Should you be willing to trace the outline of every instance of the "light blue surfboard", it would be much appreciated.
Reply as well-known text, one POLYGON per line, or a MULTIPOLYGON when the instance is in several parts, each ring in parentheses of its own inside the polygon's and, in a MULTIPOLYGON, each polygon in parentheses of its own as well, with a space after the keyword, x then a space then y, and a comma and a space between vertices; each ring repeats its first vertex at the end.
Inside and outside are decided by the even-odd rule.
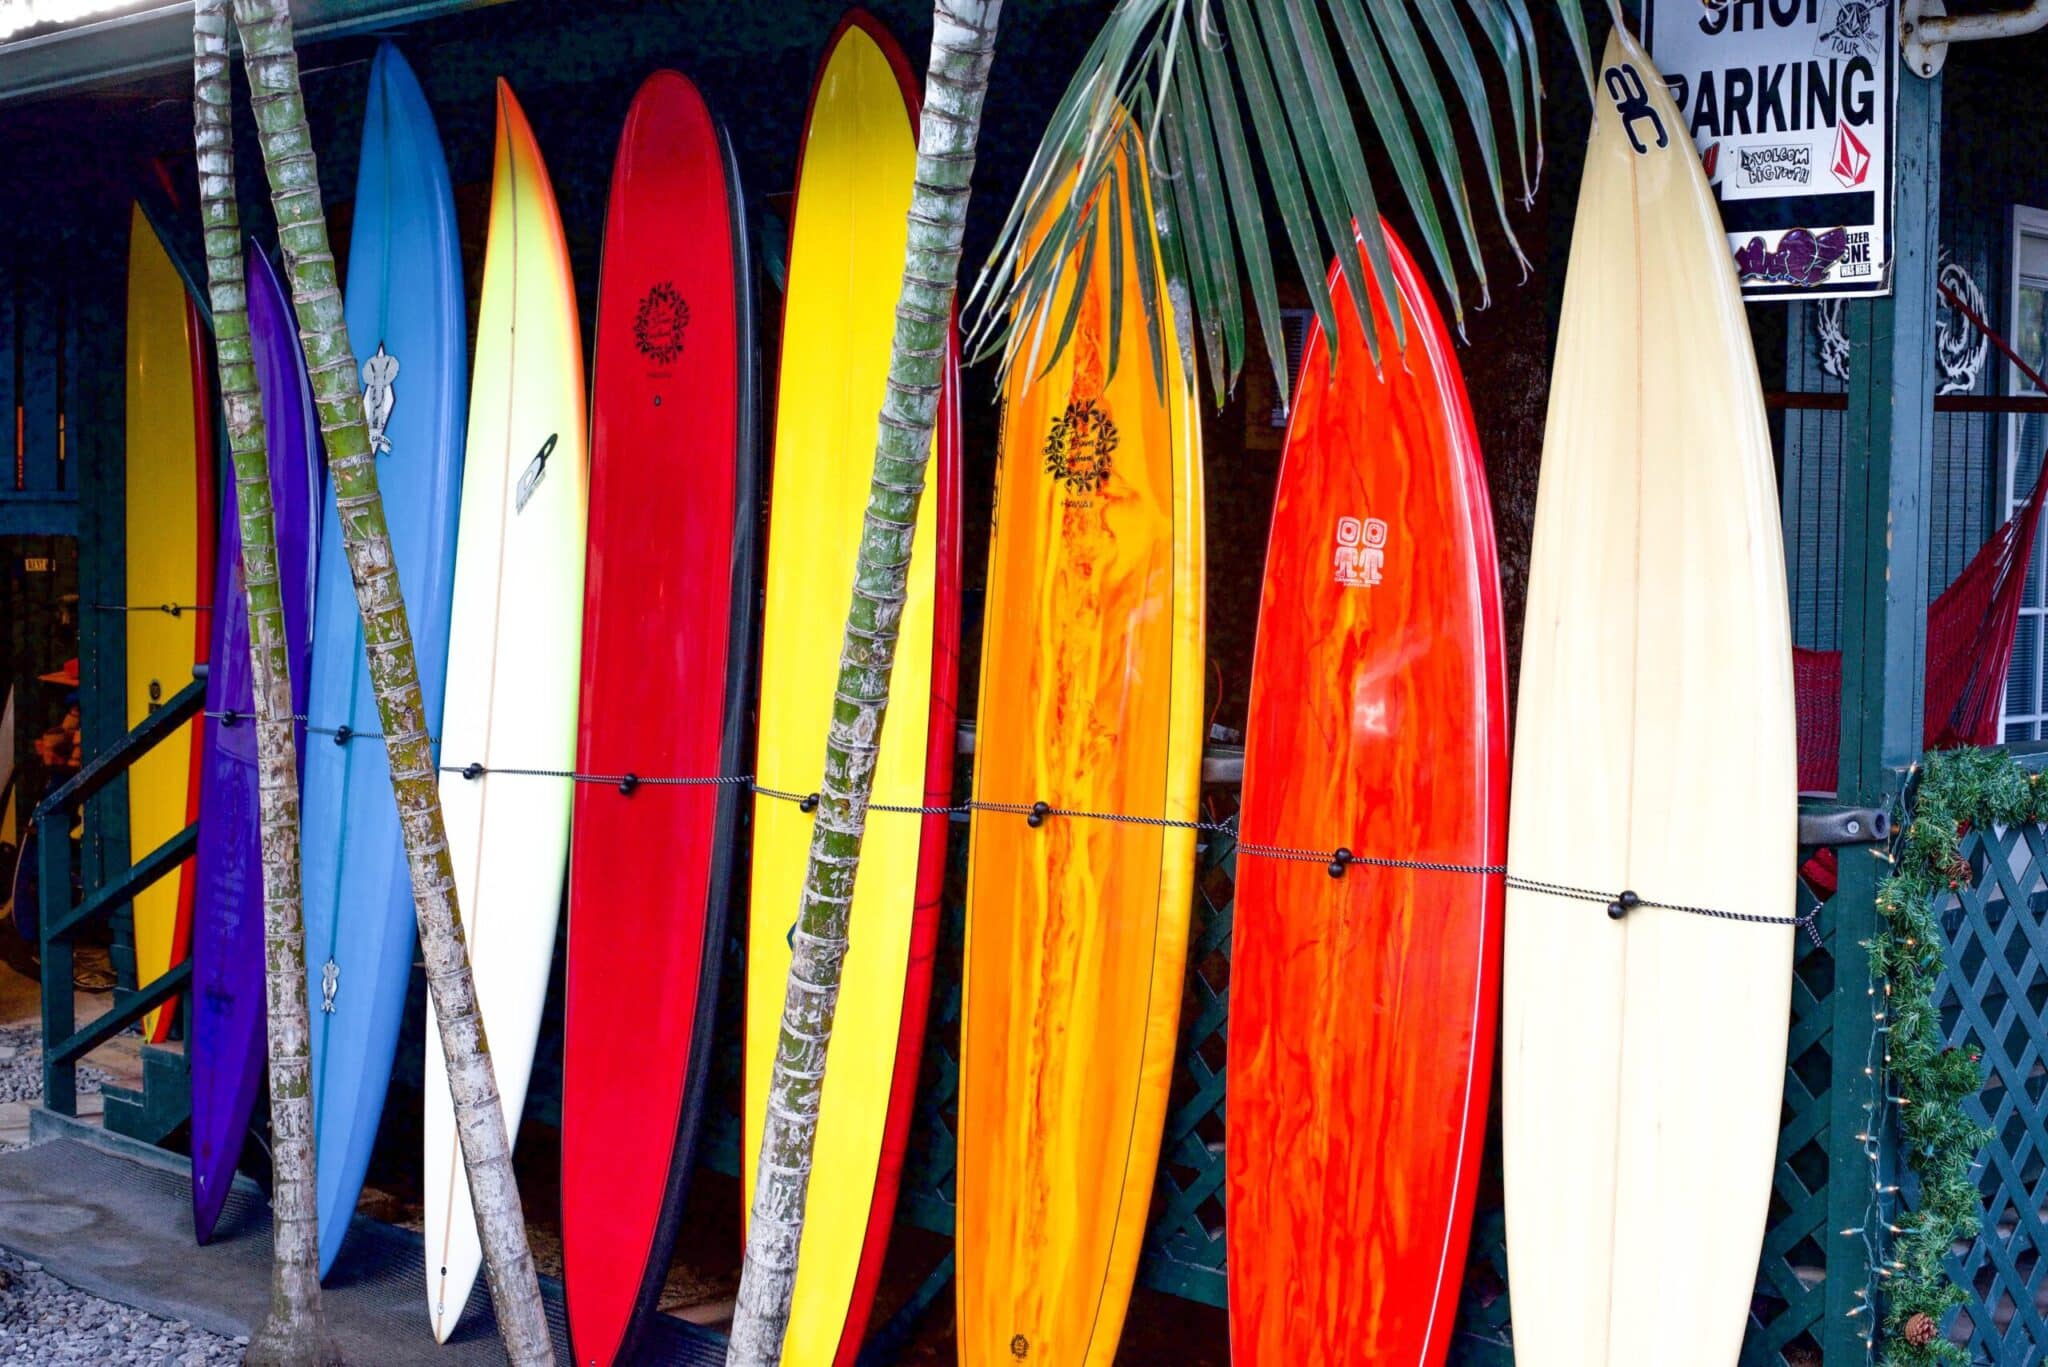
MULTIPOLYGON (((317 575, 313 665, 303 797, 303 885, 310 995, 322 1276, 336 1261, 366 1175, 393 1067, 416 942, 414 906, 354 592, 335 506, 330 499, 324 511, 317 575), (320 734, 346 726, 352 738, 320 734)), ((414 74, 394 45, 381 45, 371 67, 345 294, 349 336, 361 362, 383 504, 415 646, 429 729, 438 737, 444 691, 467 387, 467 342, 462 269, 451 185, 433 116, 414 74)))

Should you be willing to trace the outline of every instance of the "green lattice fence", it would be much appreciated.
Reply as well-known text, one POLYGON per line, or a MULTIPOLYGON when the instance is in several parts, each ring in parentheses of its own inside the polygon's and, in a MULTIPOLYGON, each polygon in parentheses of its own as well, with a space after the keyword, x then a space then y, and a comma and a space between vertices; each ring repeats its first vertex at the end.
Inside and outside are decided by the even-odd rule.
MULTIPOLYGON (((1745 1366, 1821 1367, 1820 1333, 1827 1263, 1830 1081, 1830 1032, 1835 971, 1835 918, 1824 908, 1816 923, 1825 938, 1819 946, 1803 934, 1797 939, 1782 1123, 1768 1222, 1743 1358, 1745 1366)), ((1851 849, 1844 858, 1865 857, 1862 851, 1851 849)))
POLYGON ((1983 1155, 1979 1181, 1987 1216, 1980 1235, 1957 1245, 1948 1267, 1971 1298, 1948 1326, 1951 1339, 1968 1346, 1973 1362, 2018 1367, 2048 1361, 2048 1266, 2042 1258, 2048 1244, 2048 1018, 2048 829, 2029 826, 2000 831, 1973 831, 1962 847, 1973 871, 1972 885, 1960 891, 1944 914, 1949 970, 1937 990, 1949 1042, 1982 1053, 1986 1083, 1969 1110, 1996 1135, 1983 1155))
MULTIPOLYGON (((1235 861, 1235 840, 1219 836, 1201 844, 1178 1063, 1140 1280, 1155 1289, 1220 1307, 1225 1303, 1223 1198, 1225 1058, 1235 861)), ((1817 947, 1802 936, 1795 971, 1782 1135, 1771 1212, 1742 1367, 1820 1367, 1827 1231, 1829 1033, 1834 964, 1831 942, 1817 947)), ((963 821, 956 829, 923 1069, 898 1218, 941 1235, 952 1233, 965 845, 963 821)), ((1486 1367, 1513 1363, 1500 1177, 1497 1092, 1490 1132, 1451 1362, 1486 1367)), ((723 1069, 707 1142, 707 1163, 729 1174, 737 1169, 740 945, 730 946, 721 1023, 723 1069)), ((2036 1099, 2022 1124, 2032 1136, 2021 1167, 2038 1194, 2048 1153, 2038 1101, 2048 1080, 2038 1043, 2025 1054, 2036 1099)), ((2021 1258, 2032 1288, 2044 1276, 2032 1251, 2040 1221, 2029 1213, 2026 1252, 1997 1261, 1985 1252, 1965 1259, 1972 1276, 2021 1258)), ((2048 979, 2043 978, 2026 1013, 2030 1039, 2039 1040, 2048 979)), ((2036 962, 2048 962, 2048 937, 2035 918, 2025 939, 2036 962)), ((1235 792, 1219 787, 1208 794, 1212 815, 1233 811, 1235 792)), ((2039 860, 2045 851, 2039 831, 2024 845, 2039 860)), ((2030 1355, 1983 1360, 2037 1363, 2030 1355)), ((2043 880, 2030 866, 2026 876, 2037 889, 2043 880)), ((1818 924, 1827 932, 1833 918, 1824 910, 1818 924)), ((2048 1343, 2047 1333, 2025 1342, 2048 1343)))

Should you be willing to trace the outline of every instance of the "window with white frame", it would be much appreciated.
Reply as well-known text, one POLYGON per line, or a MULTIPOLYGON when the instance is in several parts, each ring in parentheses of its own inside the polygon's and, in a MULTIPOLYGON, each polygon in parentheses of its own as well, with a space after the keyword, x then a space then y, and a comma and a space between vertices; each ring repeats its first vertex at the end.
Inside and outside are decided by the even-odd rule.
MULTIPOLYGON (((2002 737, 2010 744, 2048 739, 2048 587, 2043 571, 2043 549, 2038 540, 2031 553, 2004 703, 2002 737)), ((2016 206, 2011 212, 2009 241, 2010 291, 2007 314, 2013 346, 2036 370, 2048 370, 2048 210, 2016 206)), ((2011 517, 2034 486, 2048 442, 2048 414, 2016 413, 2006 418, 2000 519, 2011 517)), ((2015 396, 2041 396, 2041 392, 2011 363, 2006 364, 2006 393, 2015 396)))

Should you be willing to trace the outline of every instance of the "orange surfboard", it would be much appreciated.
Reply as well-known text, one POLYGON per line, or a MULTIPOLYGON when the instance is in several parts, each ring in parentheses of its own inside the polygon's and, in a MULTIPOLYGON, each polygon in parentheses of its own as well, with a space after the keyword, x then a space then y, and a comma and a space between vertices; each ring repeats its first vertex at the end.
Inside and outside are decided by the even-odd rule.
MULTIPOLYGON (((963 1365, 1110 1363, 1121 1332, 1150 1202, 1174 1058, 1195 855, 1193 830, 1083 818, 1070 811, 1191 820, 1198 808, 1203 680, 1202 492, 1195 398, 1168 315, 1158 363, 1147 343, 1138 251, 1158 270, 1157 243, 1133 238, 1132 213, 1104 223, 1071 345, 1048 374, 1020 360, 1008 383, 987 593, 974 794, 979 801, 1056 809, 1034 826, 1023 815, 978 811, 972 827, 964 972, 958 1191, 958 1346, 963 1365), (1109 375, 1111 287, 1122 286, 1118 369, 1109 375), (1108 233, 1125 237, 1124 271, 1110 271, 1108 233)), ((1143 162, 1118 160, 1120 184, 1146 194, 1143 162)), ((1051 317, 1063 318, 1077 273, 1072 263, 1051 317)))

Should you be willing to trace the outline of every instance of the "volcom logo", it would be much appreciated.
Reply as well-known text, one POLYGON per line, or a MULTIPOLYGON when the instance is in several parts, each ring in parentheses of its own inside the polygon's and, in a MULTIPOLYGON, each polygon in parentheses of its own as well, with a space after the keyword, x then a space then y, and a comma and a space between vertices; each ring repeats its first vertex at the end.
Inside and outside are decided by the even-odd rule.
POLYGON ((660 366, 670 366, 683 354, 686 331, 692 318, 687 302, 671 282, 660 282, 653 286, 640 303, 635 322, 635 340, 639 351, 660 366))
POLYGON ((519 479, 515 493, 515 514, 522 512, 544 477, 548 460, 556 444, 558 434, 550 434, 519 479))
POLYGON ((1344 516, 1337 520, 1334 562, 1336 583, 1348 587, 1360 588, 1378 585, 1382 580, 1389 531, 1385 521, 1377 518, 1359 518, 1344 516))
POLYGON ((372 453, 388 453, 392 448, 386 433, 389 420, 395 405, 395 380, 400 368, 400 361, 386 351, 381 340, 377 352, 363 363, 364 408, 372 453))
POLYGON ((1088 497, 1105 489, 1111 476, 1113 457, 1120 439, 1116 425, 1094 399, 1072 400, 1050 428, 1043 448, 1045 472, 1054 480, 1064 483, 1069 492, 1077 497, 1068 506, 1087 506, 1088 497))
POLYGON ((1862 57, 1874 60, 1882 55, 1884 46, 1883 0, 1824 0, 1818 34, 1813 53, 1817 57, 1841 60, 1862 57))

